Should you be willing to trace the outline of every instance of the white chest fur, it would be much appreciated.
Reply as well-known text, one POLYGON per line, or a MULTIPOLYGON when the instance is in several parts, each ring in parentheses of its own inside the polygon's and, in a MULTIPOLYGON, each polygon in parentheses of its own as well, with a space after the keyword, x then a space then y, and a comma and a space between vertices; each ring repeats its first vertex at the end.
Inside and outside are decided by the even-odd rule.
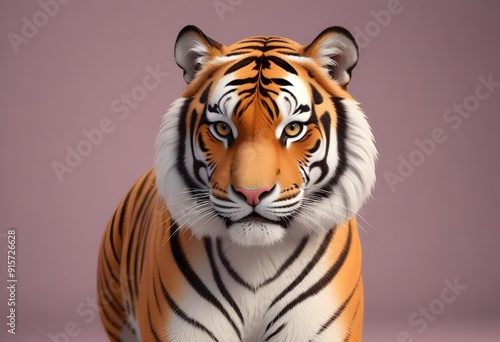
POLYGON ((175 342, 200 342, 207 341, 232 342, 236 341, 249 342, 280 341, 336 341, 339 336, 344 336, 342 327, 338 327, 339 321, 329 324, 327 329, 322 328, 342 304, 336 296, 333 287, 324 285, 325 275, 331 266, 328 261, 326 249, 329 236, 325 234, 298 241, 284 241, 278 245, 267 247, 240 247, 218 240, 205 241, 207 258, 202 258, 191 266, 204 290, 191 286, 184 288, 182 298, 176 303, 186 316, 179 312, 170 319, 168 329, 171 340, 175 342))

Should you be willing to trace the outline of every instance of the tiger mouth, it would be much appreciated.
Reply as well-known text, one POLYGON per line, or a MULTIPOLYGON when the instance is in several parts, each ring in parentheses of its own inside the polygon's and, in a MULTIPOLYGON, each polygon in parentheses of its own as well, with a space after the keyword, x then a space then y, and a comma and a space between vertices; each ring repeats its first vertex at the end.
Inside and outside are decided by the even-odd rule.
POLYGON ((288 227, 284 221, 274 221, 266 218, 259 214, 255 212, 254 212, 239 220, 235 221, 228 222, 228 228, 231 224, 236 223, 242 223, 255 222, 266 223, 275 225, 279 225, 284 228, 288 227))

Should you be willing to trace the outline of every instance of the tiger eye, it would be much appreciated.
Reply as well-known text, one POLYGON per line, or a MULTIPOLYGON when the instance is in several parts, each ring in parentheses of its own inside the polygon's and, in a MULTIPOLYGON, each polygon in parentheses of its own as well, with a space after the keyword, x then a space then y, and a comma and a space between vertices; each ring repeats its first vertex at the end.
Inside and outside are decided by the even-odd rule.
POLYGON ((231 133, 231 129, 229 125, 223 122, 218 122, 214 124, 214 126, 215 132, 222 137, 225 137, 230 135, 231 133))
POLYGON ((291 122, 285 127, 284 132, 288 137, 295 137, 299 135, 302 131, 303 127, 303 124, 298 122, 291 122))

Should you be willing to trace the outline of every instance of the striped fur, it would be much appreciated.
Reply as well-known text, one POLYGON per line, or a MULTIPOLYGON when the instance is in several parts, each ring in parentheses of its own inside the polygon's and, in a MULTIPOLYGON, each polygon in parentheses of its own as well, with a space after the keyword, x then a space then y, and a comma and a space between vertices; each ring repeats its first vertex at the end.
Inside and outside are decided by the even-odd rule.
POLYGON ((165 115, 158 138, 155 167, 139 179, 119 205, 106 229, 99 256, 98 289, 101 319, 111 341, 227 342, 302 341, 362 341, 363 289, 361 273, 361 252, 355 214, 368 196, 374 183, 376 152, 370 128, 361 110, 346 89, 357 60, 357 48, 351 34, 338 26, 325 30, 307 47, 281 37, 252 37, 226 47, 207 37, 197 27, 187 26, 179 35, 176 45, 176 62, 183 69, 188 88, 165 115))

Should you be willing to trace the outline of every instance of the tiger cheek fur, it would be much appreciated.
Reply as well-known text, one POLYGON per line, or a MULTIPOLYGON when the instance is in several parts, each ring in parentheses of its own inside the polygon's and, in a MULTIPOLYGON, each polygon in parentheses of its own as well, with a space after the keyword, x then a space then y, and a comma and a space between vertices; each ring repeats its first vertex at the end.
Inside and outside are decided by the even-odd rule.
POLYGON ((325 29, 311 44, 304 46, 282 37, 251 37, 226 47, 193 26, 187 26, 178 35, 175 48, 175 60, 183 72, 187 88, 164 116, 157 140, 155 166, 136 182, 117 208, 105 231, 99 254, 98 275, 98 301, 102 323, 110 341, 221 342, 303 342, 362 341, 363 287, 361 272, 361 251, 355 215, 370 193, 375 181, 375 164, 377 153, 370 127, 362 111, 346 89, 359 56, 352 34, 341 27, 325 29))

